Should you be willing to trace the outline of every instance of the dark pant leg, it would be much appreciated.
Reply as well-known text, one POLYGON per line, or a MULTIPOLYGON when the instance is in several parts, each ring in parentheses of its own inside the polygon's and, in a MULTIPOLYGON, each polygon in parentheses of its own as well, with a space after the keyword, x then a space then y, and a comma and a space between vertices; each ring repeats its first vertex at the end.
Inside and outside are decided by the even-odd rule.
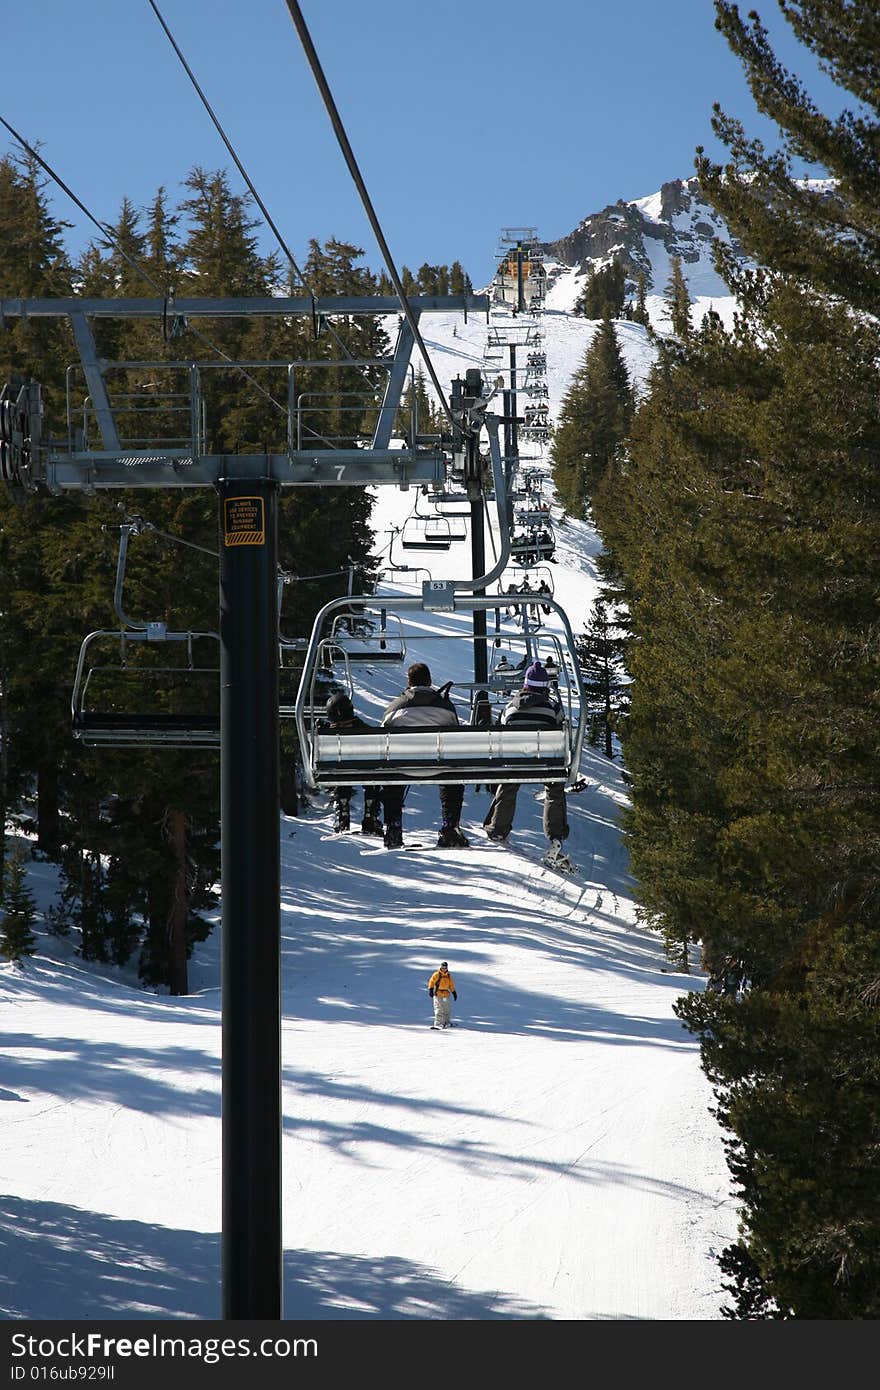
POLYGON ((448 825, 455 826, 459 824, 463 804, 464 790, 464 785, 441 785, 440 790, 440 803, 443 822, 448 825))
POLYGON ((382 788, 382 799, 386 824, 401 824, 405 789, 403 786, 387 786, 382 788))
POLYGON ((512 828, 519 788, 519 784, 511 783, 502 783, 497 786, 494 797, 483 823, 486 829, 500 835, 509 835, 512 828))
POLYGON ((560 783, 546 784, 543 812, 543 828, 548 840, 558 839, 563 840, 568 836, 569 830, 567 819, 567 810, 564 784, 560 783))
POLYGON ((383 789, 375 786, 365 786, 363 790, 364 798, 364 817, 373 817, 378 820, 382 819, 383 807, 383 789))

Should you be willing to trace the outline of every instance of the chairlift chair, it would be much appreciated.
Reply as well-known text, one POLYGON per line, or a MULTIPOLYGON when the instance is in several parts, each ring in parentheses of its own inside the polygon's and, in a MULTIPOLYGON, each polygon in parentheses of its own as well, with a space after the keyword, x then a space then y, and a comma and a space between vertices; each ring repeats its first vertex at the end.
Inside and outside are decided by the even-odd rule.
POLYGON ((457 517, 469 518, 471 514, 471 499, 464 493, 447 490, 434 490, 429 495, 430 501, 438 515, 450 518, 457 517))
MULTIPOLYGON (((424 731, 372 728, 352 733, 321 729, 305 713, 305 693, 327 629, 343 601, 334 600, 317 614, 297 705, 297 723, 307 780, 315 789, 341 785, 403 785, 427 783, 567 782, 576 778, 584 732, 582 712, 586 705, 570 624, 559 605, 551 601, 565 631, 565 644, 554 634, 562 675, 559 691, 566 717, 562 728, 534 730, 490 726, 477 722, 485 707, 486 685, 453 676, 452 694, 468 698, 473 723, 453 728, 436 728, 424 731), (565 661, 566 649, 573 657, 565 661)), ((394 600, 401 620, 413 612, 411 648, 417 641, 429 644, 432 636, 425 631, 426 596, 394 600)), ((473 659, 473 630, 463 623, 453 631, 434 635, 444 643, 444 655, 455 640, 462 652, 461 666, 468 669, 473 659)), ((498 596, 454 593, 454 611, 466 613, 498 607, 498 596)), ((368 597, 356 601, 374 613, 386 601, 368 597)), ((537 642, 525 618, 528 631, 519 640, 525 644, 537 642)), ((515 599, 524 608, 530 599, 515 599)))
POLYGON ((400 544, 405 549, 446 550, 450 548, 452 541, 451 526, 448 518, 443 516, 425 518, 413 515, 406 519, 400 535, 400 544))
POLYGON ((467 519, 470 513, 470 499, 464 498, 468 503, 468 512, 460 511, 446 512, 436 505, 432 496, 428 495, 428 501, 433 509, 427 512, 419 511, 418 496, 410 520, 415 518, 429 522, 441 522, 441 534, 448 534, 450 542, 465 540, 468 534, 467 519))
POLYGON ((71 699, 71 731, 84 746, 133 747, 149 746, 215 748, 220 744, 220 687, 219 634, 212 631, 170 631, 165 621, 133 621, 123 608, 123 592, 129 540, 149 525, 136 515, 121 523, 113 607, 119 618, 120 628, 96 630, 86 636, 80 647, 71 699))
MULTIPOLYGON (((323 717, 328 699, 340 693, 353 697, 354 689, 348 655, 337 642, 328 639, 321 646, 309 678, 309 683, 304 693, 303 708, 309 717, 323 717)), ((284 640, 279 643, 279 718, 294 719, 297 700, 304 674, 304 657, 309 645, 306 640, 284 640)))
POLYGON ((367 620, 362 612, 342 613, 336 615, 331 626, 331 644, 343 653, 347 662, 402 662, 406 655, 406 643, 401 620, 397 614, 388 613, 387 606, 382 605, 378 610, 378 622, 367 620))
POLYGON ((499 580, 499 590, 504 596, 520 593, 523 582, 527 578, 534 591, 543 597, 538 601, 544 602, 544 598, 552 599, 554 592, 554 582, 552 572, 548 566, 543 564, 523 565, 511 564, 504 571, 499 580))
POLYGON ((163 623, 150 623, 142 630, 97 630, 88 634, 81 645, 71 699, 72 735, 85 746, 218 748, 220 743, 220 719, 219 636, 212 632, 169 632, 163 623))

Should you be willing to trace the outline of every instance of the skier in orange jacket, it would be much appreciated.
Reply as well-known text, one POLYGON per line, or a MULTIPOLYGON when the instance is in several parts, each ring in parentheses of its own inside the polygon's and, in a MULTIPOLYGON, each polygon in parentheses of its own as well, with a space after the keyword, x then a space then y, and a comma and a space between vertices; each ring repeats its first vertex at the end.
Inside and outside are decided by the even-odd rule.
POLYGON ((457 994, 453 978, 449 972, 447 962, 443 961, 440 966, 431 976, 428 982, 429 997, 433 998, 434 1010, 434 1028, 443 1029, 451 1026, 451 1006, 450 997, 457 1001, 457 994))

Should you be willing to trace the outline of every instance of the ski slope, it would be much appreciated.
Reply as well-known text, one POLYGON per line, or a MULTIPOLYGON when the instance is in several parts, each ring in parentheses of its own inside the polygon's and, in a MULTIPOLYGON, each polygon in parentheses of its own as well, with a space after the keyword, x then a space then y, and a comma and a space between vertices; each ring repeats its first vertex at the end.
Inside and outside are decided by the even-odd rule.
MULTIPOLYGON (((587 747, 581 766, 587 789, 569 797, 570 851, 580 873, 568 879, 542 866, 541 789, 523 787, 509 846, 492 846, 480 829, 489 794, 467 786, 462 820, 471 848, 388 852, 377 839, 332 835, 328 801, 318 796, 298 818, 279 817, 282 872, 283 1148, 285 1318, 302 1320, 713 1320, 725 1300, 713 1255, 735 1237, 736 1218, 722 1144, 695 1044, 672 1014, 675 999, 705 980, 670 968, 658 939, 638 924, 619 818, 626 796, 619 763, 587 747), (433 1032, 426 980, 444 958, 456 979, 455 1029, 433 1032)), ((0 1097, 3 1108, 3 1260, 0 1269, 0 1316, 9 1319, 215 1319, 220 1317, 220 923, 190 961, 191 995, 179 999, 140 990, 131 970, 83 964, 67 941, 40 934, 38 953, 21 967, 0 965, 0 1004, 5 1022, 0 1097)), ((577 633, 583 629, 596 591, 596 538, 586 523, 562 521, 556 512, 555 591, 577 633)), ((413 788, 404 810, 405 839, 432 846, 439 822, 437 788, 413 788)), ((374 518, 379 551, 412 509, 416 490, 378 489, 374 518)), ((468 576, 469 545, 458 541, 448 551, 414 558, 437 579, 468 576)), ((356 705, 367 718, 405 683, 403 668, 384 669, 356 705)), ((449 678, 466 642, 433 640, 430 661, 438 682, 449 678)), ((30 882, 44 907, 55 893, 54 866, 34 860, 30 882)), ((420 576, 393 573, 383 591, 413 593, 420 576)))

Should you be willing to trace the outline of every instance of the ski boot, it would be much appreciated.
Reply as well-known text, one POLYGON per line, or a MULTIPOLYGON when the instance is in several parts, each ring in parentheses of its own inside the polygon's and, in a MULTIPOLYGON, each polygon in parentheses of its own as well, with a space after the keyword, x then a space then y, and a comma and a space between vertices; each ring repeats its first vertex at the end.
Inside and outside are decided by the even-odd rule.
POLYGON ((469 842, 460 829, 458 825, 450 825, 444 824, 441 828, 438 838, 437 847, 442 848, 469 847, 469 842))
POLYGON ((402 824, 393 822, 386 825, 383 838, 384 844, 387 849, 397 849, 403 847, 402 824))
POLYGON ((383 836, 382 807, 381 801, 369 799, 365 801, 363 818, 361 826, 361 834, 366 835, 383 836))
POLYGON ((573 863, 563 850, 561 839, 555 839, 550 842, 549 848, 544 856, 544 863, 550 867, 564 873, 575 873, 575 867, 573 863))

